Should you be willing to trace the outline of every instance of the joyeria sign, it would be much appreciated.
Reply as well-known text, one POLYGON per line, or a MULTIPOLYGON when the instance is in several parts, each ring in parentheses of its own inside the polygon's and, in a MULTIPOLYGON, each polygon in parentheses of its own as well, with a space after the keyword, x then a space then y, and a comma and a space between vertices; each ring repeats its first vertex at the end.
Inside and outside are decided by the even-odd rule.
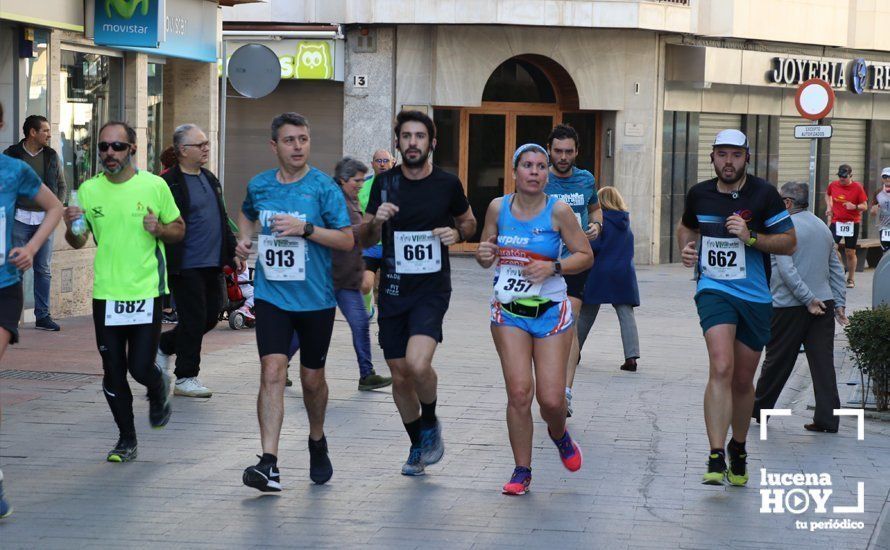
POLYGON ((818 78, 826 81, 834 88, 842 89, 848 87, 855 93, 860 94, 866 91, 890 91, 890 63, 869 62, 861 58, 850 61, 825 61, 821 60, 787 57, 775 57, 773 60, 774 66, 767 76, 769 83, 788 85, 798 85, 812 78, 818 78))

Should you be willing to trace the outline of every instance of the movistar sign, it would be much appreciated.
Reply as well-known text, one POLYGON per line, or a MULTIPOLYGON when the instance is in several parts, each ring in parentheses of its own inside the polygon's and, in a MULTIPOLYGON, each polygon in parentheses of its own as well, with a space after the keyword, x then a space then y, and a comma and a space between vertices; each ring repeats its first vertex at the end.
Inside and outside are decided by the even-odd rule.
POLYGON ((94 40, 96 44, 114 46, 144 47, 157 48, 162 38, 163 30, 162 26, 165 0, 95 0, 94 40))

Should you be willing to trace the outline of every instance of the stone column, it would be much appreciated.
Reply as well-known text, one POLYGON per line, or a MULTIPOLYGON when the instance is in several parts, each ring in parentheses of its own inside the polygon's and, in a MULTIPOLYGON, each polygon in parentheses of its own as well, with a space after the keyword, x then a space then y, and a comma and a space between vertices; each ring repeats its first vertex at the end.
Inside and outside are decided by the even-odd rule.
POLYGON ((147 166, 147 112, 148 107, 147 96, 148 62, 148 54, 140 53, 127 53, 125 59, 124 87, 125 91, 125 120, 135 129, 137 137, 137 148, 135 158, 137 168, 143 168, 147 166))
POLYGON ((217 173, 219 117, 218 69, 215 63, 208 63, 179 59, 168 58, 163 75, 163 126, 164 130, 163 147, 172 144, 172 134, 177 125, 191 123, 201 126, 212 145, 207 169, 217 173))
POLYGON ((368 164, 375 150, 384 149, 393 152, 392 123, 395 115, 393 111, 394 91, 393 83, 394 63, 395 29, 388 27, 375 27, 368 30, 376 35, 376 51, 367 53, 356 53, 354 48, 361 30, 352 28, 347 35, 346 72, 344 86, 344 103, 343 154, 353 156, 368 164), (365 88, 353 88, 353 75, 367 75, 369 85, 365 88))

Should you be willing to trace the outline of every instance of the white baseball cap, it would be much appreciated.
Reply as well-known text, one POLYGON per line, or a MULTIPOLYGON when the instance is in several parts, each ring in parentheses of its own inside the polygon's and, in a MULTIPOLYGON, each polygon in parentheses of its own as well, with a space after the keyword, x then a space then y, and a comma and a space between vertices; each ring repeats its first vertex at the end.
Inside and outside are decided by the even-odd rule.
POLYGON ((749 147, 748 140, 744 133, 735 129, 726 129, 721 131, 716 136, 712 147, 725 146, 731 146, 743 148, 747 150, 749 147))
POLYGON ((882 171, 881 177, 890 177, 890 167, 885 167, 882 171))

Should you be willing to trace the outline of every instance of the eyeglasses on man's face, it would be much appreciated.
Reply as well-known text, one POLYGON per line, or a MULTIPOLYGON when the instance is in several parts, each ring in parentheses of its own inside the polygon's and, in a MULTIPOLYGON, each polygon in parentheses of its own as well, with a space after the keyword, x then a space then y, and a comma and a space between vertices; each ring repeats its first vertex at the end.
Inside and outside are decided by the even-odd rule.
POLYGON ((210 147, 210 142, 208 141, 204 141, 204 142, 189 144, 183 144, 183 147, 195 147, 201 149, 209 149, 210 147))

